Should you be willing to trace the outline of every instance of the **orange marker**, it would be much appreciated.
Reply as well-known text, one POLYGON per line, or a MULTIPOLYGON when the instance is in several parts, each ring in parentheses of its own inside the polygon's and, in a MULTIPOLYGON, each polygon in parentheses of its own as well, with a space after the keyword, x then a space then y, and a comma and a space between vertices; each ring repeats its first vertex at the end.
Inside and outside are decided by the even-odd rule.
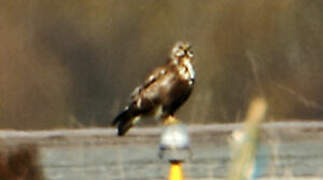
POLYGON ((169 180, 183 180, 183 175, 182 171, 181 164, 180 162, 171 162, 171 165, 169 175, 169 180))

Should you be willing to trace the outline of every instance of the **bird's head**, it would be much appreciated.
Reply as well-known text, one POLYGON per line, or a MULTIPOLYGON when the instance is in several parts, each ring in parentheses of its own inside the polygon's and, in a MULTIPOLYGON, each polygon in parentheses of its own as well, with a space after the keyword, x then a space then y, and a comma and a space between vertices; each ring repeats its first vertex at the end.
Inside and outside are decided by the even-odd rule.
POLYGON ((187 42, 179 41, 174 46, 171 52, 171 54, 170 56, 172 60, 178 62, 178 60, 182 59, 183 58, 187 58, 191 60, 194 58, 194 55, 191 49, 191 44, 187 42))

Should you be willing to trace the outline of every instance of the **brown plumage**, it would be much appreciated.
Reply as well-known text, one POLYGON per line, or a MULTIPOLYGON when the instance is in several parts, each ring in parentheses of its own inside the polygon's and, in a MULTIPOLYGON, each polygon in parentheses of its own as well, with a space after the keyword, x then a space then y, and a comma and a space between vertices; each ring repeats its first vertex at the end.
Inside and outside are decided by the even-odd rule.
POLYGON ((185 42, 177 42, 170 53, 169 61, 166 65, 156 68, 144 82, 144 83, 136 88, 131 95, 131 103, 113 120, 112 124, 118 126, 118 135, 121 136, 125 134, 138 120, 144 116, 153 115, 155 118, 164 120, 169 116, 174 114, 177 109, 185 102, 191 93, 194 84, 195 74, 192 63, 194 59, 190 44, 185 42))

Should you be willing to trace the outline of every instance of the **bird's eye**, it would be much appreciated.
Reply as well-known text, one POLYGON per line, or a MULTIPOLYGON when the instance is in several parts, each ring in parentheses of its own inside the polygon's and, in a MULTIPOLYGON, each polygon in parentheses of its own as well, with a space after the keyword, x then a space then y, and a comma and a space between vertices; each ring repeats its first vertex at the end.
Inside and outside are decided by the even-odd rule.
POLYGON ((182 56, 186 53, 182 50, 180 50, 176 52, 176 56, 182 56))

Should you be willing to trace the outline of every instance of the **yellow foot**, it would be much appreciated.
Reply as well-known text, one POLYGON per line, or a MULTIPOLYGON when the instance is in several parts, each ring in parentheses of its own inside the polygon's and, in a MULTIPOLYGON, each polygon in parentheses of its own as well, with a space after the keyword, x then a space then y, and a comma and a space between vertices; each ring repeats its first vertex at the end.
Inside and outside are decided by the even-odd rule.
POLYGON ((173 116, 168 116, 168 117, 164 119, 163 124, 165 125, 169 125, 176 124, 180 122, 178 119, 173 116))

